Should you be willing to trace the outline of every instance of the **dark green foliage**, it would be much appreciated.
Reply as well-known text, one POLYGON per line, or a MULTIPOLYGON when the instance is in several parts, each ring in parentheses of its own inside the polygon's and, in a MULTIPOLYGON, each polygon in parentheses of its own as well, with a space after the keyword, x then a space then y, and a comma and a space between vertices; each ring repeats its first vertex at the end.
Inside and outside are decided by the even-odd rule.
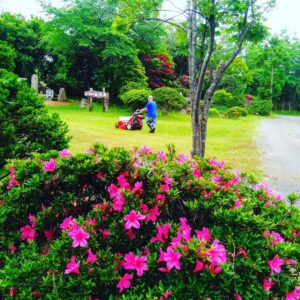
POLYGON ((57 114, 49 115, 44 107, 43 99, 36 95, 28 86, 26 82, 19 80, 16 75, 1 68, 0 73, 0 164, 0 168, 5 164, 5 160, 13 158, 21 158, 30 157, 32 152, 44 152, 53 149, 62 149, 67 147, 70 138, 66 137, 68 129, 66 124, 62 122, 57 114))
POLYGON ((264 116, 269 116, 271 113, 273 106, 273 104, 271 100, 265 100, 255 99, 252 103, 248 108, 248 109, 251 114, 256 114, 264 116))
POLYGON ((253 185, 250 176, 233 174, 223 163, 212 160, 191 160, 170 151, 164 158, 155 153, 148 154, 139 149, 134 153, 121 148, 108 149, 103 146, 95 145, 88 153, 63 158, 55 151, 26 160, 17 160, 14 164, 14 174, 20 185, 7 190, 8 178, 3 178, 0 188, 0 275, 0 297, 10 299, 10 294, 14 288, 15 299, 31 299, 35 293, 39 293, 39 299, 88 299, 88 297, 104 299, 158 299, 167 291, 172 292, 172 299, 198 299, 231 300, 239 293, 244 300, 261 299, 284 299, 286 294, 292 291, 298 283, 299 264, 291 265, 288 260, 297 260, 299 256, 299 209, 287 205, 264 184, 253 185), (180 243, 173 249, 180 254, 181 270, 171 269, 169 273, 160 272, 158 268, 165 267, 165 262, 159 262, 160 248, 164 251, 175 236, 180 237, 180 243), (67 216, 75 218, 77 225, 90 235, 85 247, 73 247, 70 235, 59 226, 67 216), (140 220, 140 228, 132 228, 135 237, 130 239, 125 228, 125 216, 132 210, 149 217, 145 204, 150 209, 156 206, 159 212, 156 220, 140 220), (127 270, 123 267, 124 255, 130 252, 138 256, 146 255, 148 269, 139 278, 134 270, 127 270), (217 239, 225 247, 227 260, 219 264, 220 270, 215 275, 210 267, 209 251, 217 251, 210 244, 217 239), (119 212, 113 208, 114 200, 109 190, 113 185, 124 198, 124 207, 119 212), (280 273, 271 274, 267 262, 273 259, 276 254, 284 261, 280 273), (133 275, 131 286, 120 294, 116 286, 120 279, 125 273, 133 275), (79 274, 65 274, 66 267, 73 255, 80 261, 79 274), (168 236, 159 241, 150 242, 151 238, 157 236, 157 225, 170 224, 168 236), (32 240, 21 240, 20 228, 31 225, 38 235, 32 240), (208 240, 195 237, 195 230, 202 230, 205 226, 212 235, 208 240), (44 162, 55 158, 56 166, 52 172, 43 171, 44 162), (270 277, 275 283, 269 292, 263 291, 262 282, 270 277), (86 263, 89 247, 97 256, 97 262, 86 263), (203 260, 206 265, 198 272, 194 272, 196 260, 203 260), (283 241, 276 241, 269 235, 273 232, 279 234, 283 241), (139 192, 132 192, 137 182, 143 183, 139 192), (99 230, 109 230, 109 235, 104 237, 99 230), (170 189, 163 191, 162 187, 167 181, 170 189), (189 228, 183 226, 181 218, 185 218, 189 228), (52 236, 47 238, 45 230, 52 231, 52 236), (157 200, 157 195, 164 196, 166 200, 157 200))
POLYGON ((1 68, 5 69, 9 71, 13 71, 15 67, 15 62, 14 62, 16 55, 15 50, 11 47, 5 42, 0 41, 0 70, 1 68))
POLYGON ((121 99, 125 105, 134 109, 142 108, 146 106, 147 101, 148 97, 151 93, 151 91, 146 89, 133 89, 131 90, 130 90, 121 95, 121 99))
POLYGON ((159 108, 160 109, 166 112, 168 112, 174 110, 179 110, 186 106, 188 103, 186 99, 179 93, 177 89, 166 87, 162 87, 154 90, 153 93, 154 100, 156 101, 159 108))

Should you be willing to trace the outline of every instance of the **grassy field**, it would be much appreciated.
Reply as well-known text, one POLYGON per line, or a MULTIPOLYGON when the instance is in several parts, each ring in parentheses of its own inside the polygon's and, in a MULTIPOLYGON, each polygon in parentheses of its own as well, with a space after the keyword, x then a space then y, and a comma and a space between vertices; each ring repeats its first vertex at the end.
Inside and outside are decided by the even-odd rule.
MULTIPOLYGON (((94 111, 88 112, 84 109, 80 109, 77 103, 69 106, 52 106, 47 108, 51 112, 57 112, 64 121, 68 124, 72 138, 70 146, 70 150, 74 153, 84 151, 96 142, 111 146, 121 146, 131 149, 135 146, 141 146, 146 145, 156 150, 162 149, 166 150, 166 144, 174 144, 177 152, 190 153, 192 136, 191 133, 191 123, 190 116, 179 113, 172 113, 167 116, 159 116, 156 134, 148 134, 148 126, 144 123, 143 130, 131 131, 117 129, 113 126, 120 116, 130 116, 131 112, 117 107, 111 107, 109 113, 103 113, 100 106, 94 104, 94 111)), ((227 162, 233 167, 244 171, 248 171, 259 176, 261 173, 259 167, 260 163, 258 151, 254 138, 256 129, 259 122, 260 118, 255 116, 250 116, 246 118, 233 119, 213 118, 209 120, 206 157, 213 157, 227 162)))

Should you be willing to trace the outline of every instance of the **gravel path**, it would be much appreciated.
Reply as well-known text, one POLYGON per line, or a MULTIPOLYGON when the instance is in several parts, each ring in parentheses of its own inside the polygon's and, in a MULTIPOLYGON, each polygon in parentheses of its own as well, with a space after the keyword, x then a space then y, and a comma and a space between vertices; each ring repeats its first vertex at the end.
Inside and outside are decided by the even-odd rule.
POLYGON ((281 194, 286 197, 289 193, 293 192, 300 193, 300 117, 294 116, 279 116, 275 118, 265 119, 261 123, 257 136, 257 143, 259 146, 261 152, 262 162, 262 168, 265 174, 268 174, 264 181, 269 183, 273 190, 281 194))

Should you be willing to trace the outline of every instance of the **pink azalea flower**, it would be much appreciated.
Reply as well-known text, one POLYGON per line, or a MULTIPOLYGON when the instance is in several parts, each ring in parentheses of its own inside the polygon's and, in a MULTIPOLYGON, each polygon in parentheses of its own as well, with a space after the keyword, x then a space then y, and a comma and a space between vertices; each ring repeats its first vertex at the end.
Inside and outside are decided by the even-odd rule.
POLYGON ((60 228, 63 230, 67 230, 71 224, 73 220, 73 217, 71 216, 66 218, 65 218, 61 224, 60 223, 60 228))
POLYGON ((181 266, 179 260, 181 256, 182 255, 178 252, 175 252, 172 247, 169 247, 168 246, 166 254, 165 252, 163 256, 163 262, 164 260, 167 264, 167 268, 170 270, 175 267, 176 269, 180 270, 181 268, 181 266))
POLYGON ((168 172, 165 172, 165 177, 161 180, 167 185, 172 185, 172 182, 175 180, 172 178, 170 178, 168 172))
POLYGON ((242 298, 240 294, 235 294, 235 299, 238 300, 242 300, 242 298))
POLYGON ((27 225, 25 226, 20 228, 20 230, 22 237, 21 235, 22 240, 34 240, 37 235, 36 231, 32 229, 29 225, 27 225))
POLYGON ((166 196, 163 194, 157 194, 155 198, 155 202, 158 206, 162 206, 165 202, 166 200, 166 196))
POLYGON ((48 240, 52 240, 53 238, 53 230, 51 229, 49 230, 44 230, 44 233, 47 239, 48 240))
POLYGON ((114 198, 112 206, 115 211, 122 211, 125 203, 125 199, 124 195, 118 192, 117 196, 114 198))
POLYGON ((244 258, 248 258, 248 256, 245 250, 241 248, 237 251, 237 254, 242 254, 244 258))
POLYGON ((148 270, 147 261, 147 256, 143 256, 139 257, 140 256, 136 256, 131 252, 127 254, 125 254, 124 261, 123 265, 124 269, 129 270, 136 270, 138 276, 142 276, 144 271, 148 270))
POLYGON ((164 294, 163 294, 165 298, 169 298, 167 297, 172 296, 172 292, 170 291, 165 291, 164 294))
POLYGON ((208 228, 204 227, 203 228, 201 231, 197 230, 195 230, 196 236, 199 241, 203 240, 207 242, 211 239, 211 235, 208 228))
POLYGON ((216 175, 211 177, 211 181, 215 183, 220 183, 222 178, 222 176, 220 175, 216 175))
POLYGON ((198 260, 196 263, 195 267, 193 272, 198 272, 202 270, 204 265, 203 262, 198 260))
POLYGON ((170 186, 166 184, 162 185, 161 184, 160 188, 162 192, 167 192, 165 193, 169 192, 170 188, 170 186))
POLYGON ((178 163, 183 163, 187 162, 189 158, 185 155, 185 154, 181 153, 180 154, 179 153, 177 157, 179 158, 175 161, 178 163))
POLYGON ((268 200, 265 205, 265 206, 276 207, 276 203, 275 205, 271 200, 268 200))
POLYGON ((279 243, 285 242, 284 241, 284 240, 279 233, 277 233, 273 231, 271 231, 270 235, 273 239, 272 243, 271 241, 271 246, 273 246, 279 243))
POLYGON ((218 162, 217 160, 213 159, 209 159, 210 164, 214 166, 216 169, 221 168, 223 168, 225 164, 225 163, 224 161, 218 162))
POLYGON ((73 240, 72 247, 75 248, 79 246, 83 247, 87 246, 87 242, 86 239, 87 239, 91 236, 88 233, 84 232, 82 228, 80 227, 76 230, 72 230, 71 234, 69 231, 69 234, 72 238, 73 240))
POLYGON ((233 209, 235 209, 241 207, 242 207, 242 202, 238 199, 237 199, 234 204, 233 209))
POLYGON ((188 241, 191 241, 191 237, 190 232, 191 232, 191 228, 190 226, 186 224, 186 218, 180 218, 180 222, 181 224, 179 228, 179 229, 182 233, 181 237, 188 241))
POLYGON ((28 217, 30 222, 31 222, 32 229, 33 228, 35 228, 36 224, 36 220, 35 216, 34 216, 30 214, 29 213, 29 217, 28 217))
POLYGON ((158 150, 157 155, 158 160, 162 161, 166 161, 166 153, 165 155, 164 151, 159 151, 158 150))
POLYGON ((219 264, 225 263, 227 260, 225 247, 221 244, 220 245, 218 240, 215 240, 212 245, 211 247, 204 255, 210 258, 210 260, 213 266, 215 266, 219 264))
POLYGON ((136 182, 132 190, 130 191, 134 194, 135 193, 141 194, 143 191, 142 187, 143 183, 144 182, 136 182))
POLYGON ((157 233, 156 237, 153 237, 150 241, 152 242, 159 241, 163 243, 164 243, 163 237, 164 239, 168 239, 168 236, 169 230, 171 226, 171 224, 165 224, 161 226, 159 224, 157 227, 157 233))
POLYGON ((136 237, 132 229, 130 229, 126 231, 126 235, 132 240, 136 238, 136 237))
POLYGON ((110 234, 109 230, 105 229, 100 229, 98 230, 102 233, 102 237, 104 238, 107 238, 110 234))
POLYGON ((135 268, 135 255, 131 252, 126 254, 125 253, 123 267, 130 270, 135 268))
POLYGON ((46 172, 52 172, 54 171, 56 167, 56 163, 54 159, 52 157, 49 161, 45 161, 44 164, 44 168, 42 169, 46 172))
POLYGON ((287 259, 286 262, 286 264, 292 265, 296 265, 297 263, 297 261, 291 259, 287 259))
POLYGON ((152 222, 156 222, 157 218, 160 214, 159 210, 157 205, 156 205, 151 209, 149 210, 149 214, 146 218, 147 223, 150 219, 152 222))
POLYGON ((167 268, 158 268, 159 271, 165 273, 169 273, 172 271, 167 268))
POLYGON ((263 288, 265 291, 269 291, 275 283, 275 282, 272 281, 271 278, 266 278, 268 279, 264 279, 263 282, 263 288))
POLYGON ((10 172, 9 177, 11 178, 8 183, 7 188, 9 190, 14 186, 20 186, 20 182, 17 181, 15 175, 15 169, 14 167, 10 167, 9 170, 10 172))
POLYGON ((124 174, 121 174, 121 175, 117 177, 118 183, 120 188, 123 189, 130 188, 130 186, 124 174))
POLYGON ((271 274, 273 274, 274 270, 276 273, 280 273, 281 271, 281 267, 284 263, 284 260, 279 258, 278 254, 276 254, 274 258, 271 260, 267 261, 267 263, 269 266, 271 270, 271 274))
POLYGON ((93 226, 95 226, 97 222, 97 220, 96 219, 88 218, 87 217, 86 222, 93 226))
POLYGON ((147 147, 145 144, 144 146, 139 149, 142 153, 145 157, 146 156, 149 155, 152 151, 152 149, 147 147))
POLYGON ((285 299, 288 300, 296 300, 300 299, 300 287, 298 286, 296 287, 295 287, 294 291, 287 293, 286 292, 285 299))
POLYGON ((111 200, 112 199, 119 195, 119 190, 117 186, 113 184, 112 184, 108 187, 108 191, 110 195, 111 200))
POLYGON ((124 220, 126 221, 125 226, 126 229, 134 228, 138 229, 140 228, 140 224, 139 221, 145 219, 145 216, 141 215, 142 214, 138 214, 133 210, 131 210, 129 214, 124 216, 124 220))
POLYGON ((73 255, 70 262, 67 265, 67 267, 64 273, 67 274, 73 273, 78 274, 80 273, 79 270, 80 261, 76 262, 75 256, 73 255))
POLYGON ((144 271, 148 270, 147 261, 147 256, 143 256, 139 257, 140 256, 135 256, 135 269, 137 272, 137 274, 139 277, 142 276, 144 271))
POLYGON ((94 153, 94 149, 92 148, 90 148, 86 150, 85 154, 93 154, 94 153))
POLYGON ((72 155, 71 152, 70 153, 67 149, 63 149, 63 150, 59 152, 59 156, 62 157, 70 157, 72 155))
POLYGON ((9 252, 12 254, 14 254, 17 249, 17 248, 14 244, 10 244, 8 248, 12 251, 9 252))
POLYGON ((119 283, 117 285, 118 288, 120 293, 125 289, 129 288, 131 285, 130 279, 131 280, 133 279, 133 275, 129 274, 125 274, 122 278, 121 276, 119 283))
POLYGON ((103 174, 100 170, 96 175, 99 180, 102 180, 103 178, 103 174))
POLYGON ((86 263, 91 263, 97 261, 97 254, 93 254, 91 249, 89 247, 88 252, 88 257, 86 261, 86 263))

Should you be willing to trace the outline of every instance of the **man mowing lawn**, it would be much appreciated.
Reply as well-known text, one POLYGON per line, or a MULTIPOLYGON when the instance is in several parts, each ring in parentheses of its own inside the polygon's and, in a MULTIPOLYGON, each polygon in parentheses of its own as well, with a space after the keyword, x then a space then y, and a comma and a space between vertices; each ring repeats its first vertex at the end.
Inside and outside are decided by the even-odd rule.
POLYGON ((147 111, 147 115, 146 122, 150 129, 149 133, 155 133, 156 125, 157 114, 156 107, 156 103, 153 99, 153 96, 149 95, 148 100, 148 102, 145 108, 140 110, 142 111, 141 112, 147 111))

